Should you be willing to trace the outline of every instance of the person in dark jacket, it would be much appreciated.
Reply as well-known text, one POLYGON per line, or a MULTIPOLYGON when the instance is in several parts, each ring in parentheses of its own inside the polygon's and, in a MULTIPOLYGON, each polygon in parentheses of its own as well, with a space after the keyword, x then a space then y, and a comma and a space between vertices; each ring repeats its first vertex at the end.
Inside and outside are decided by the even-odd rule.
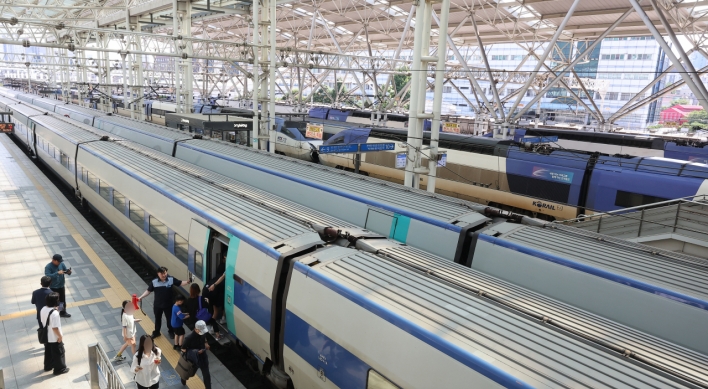
MULTIPOLYGON (((200 320, 195 323, 194 331, 185 337, 181 352, 185 353, 185 358, 198 366, 202 373, 205 389, 211 389, 211 379, 209 369, 207 350, 211 349, 206 340, 207 328, 206 323, 200 320)), ((182 379, 182 384, 186 386, 186 381, 182 379)))
POLYGON ((60 298, 59 311, 61 317, 72 317, 66 311, 65 277, 65 275, 71 275, 72 272, 70 268, 67 268, 62 256, 59 254, 54 254, 51 262, 45 266, 45 276, 48 276, 52 279, 50 289, 59 294, 60 298))
MULTIPOLYGON (((199 302, 201 301, 202 308, 210 309, 210 300, 200 294, 200 290, 199 285, 193 283, 190 287, 190 295, 185 304, 186 306, 186 311, 189 315, 189 317, 186 321, 188 327, 193 328, 197 320, 198 320, 197 315, 199 308, 199 302)), ((218 325, 212 316, 206 323, 207 325, 211 325, 214 331, 214 337, 218 341, 221 337, 218 325)))
POLYGON ((32 296, 31 303, 35 305, 36 307, 37 316, 36 317, 40 328, 42 328, 43 324, 40 319, 40 310, 44 307, 46 302, 46 298, 52 291, 50 287, 52 279, 48 276, 43 276, 40 281, 42 287, 33 291, 32 296))

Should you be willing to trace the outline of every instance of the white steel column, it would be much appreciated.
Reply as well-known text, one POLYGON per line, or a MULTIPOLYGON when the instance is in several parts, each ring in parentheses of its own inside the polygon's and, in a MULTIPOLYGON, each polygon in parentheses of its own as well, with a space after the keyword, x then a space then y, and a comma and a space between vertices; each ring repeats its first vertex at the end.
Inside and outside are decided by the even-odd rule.
POLYGON ((429 168, 429 174, 426 191, 433 193, 435 192, 438 157, 438 142, 439 136, 443 86, 445 75, 447 52, 448 22, 449 16, 450 0, 443 0, 440 15, 437 54, 437 62, 435 72, 435 84, 433 106, 433 116, 431 126, 430 149, 428 170, 429 168))
POLYGON ((275 152, 276 131, 275 130, 275 89, 276 81, 275 77, 276 63, 276 0, 266 0, 269 4, 270 39, 270 54, 269 83, 269 92, 268 97, 269 101, 268 114, 268 125, 269 145, 268 150, 271 154, 275 152))
MULTIPOLYGON (((253 148, 259 148, 260 144, 259 134, 260 136, 260 125, 258 103, 258 99, 260 91, 260 71, 259 67, 260 53, 260 23, 259 0, 253 0, 252 5, 252 15, 253 35, 252 39, 253 59, 252 75, 253 79, 252 98, 253 122, 253 130, 251 136, 253 148)), ((248 92, 246 87, 244 89, 244 94, 248 92)))
POLYGON ((416 19, 414 35, 414 41, 413 60, 411 64, 411 98, 410 102, 407 144, 407 157, 404 181, 404 186, 418 188, 420 179, 416 171, 420 164, 420 154, 422 143, 423 128, 425 117, 423 113, 425 106, 425 91, 427 87, 427 74, 428 62, 423 61, 423 52, 427 55, 430 36, 430 15, 432 11, 432 5, 425 0, 419 3, 416 9, 416 19))

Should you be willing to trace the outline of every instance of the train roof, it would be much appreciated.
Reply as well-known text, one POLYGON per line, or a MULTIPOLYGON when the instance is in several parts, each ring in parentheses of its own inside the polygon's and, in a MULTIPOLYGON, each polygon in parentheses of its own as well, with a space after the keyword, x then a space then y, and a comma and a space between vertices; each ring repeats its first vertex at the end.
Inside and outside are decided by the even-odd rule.
POLYGON ((124 139, 114 136, 114 135, 79 122, 56 115, 49 114, 49 115, 34 116, 32 119, 36 123, 49 129, 68 141, 74 144, 82 142, 100 139, 105 136, 113 141, 124 139))
POLYGON ((190 138, 190 134, 163 126, 124 117, 111 115, 112 116, 95 117, 95 124, 100 122, 116 126, 126 128, 132 131, 136 131, 150 136, 170 141, 180 140, 190 138))
POLYGON ((36 115, 40 115, 49 112, 53 112, 36 106, 22 103, 10 106, 11 111, 14 113, 19 113, 26 117, 36 115))
MULTIPOLYGON (((439 147, 491 155, 506 156, 507 152, 508 146, 513 144, 513 141, 467 135, 446 133, 440 132, 439 137, 439 147)), ((391 140, 406 141, 408 134, 407 129, 395 129, 375 126, 371 128, 370 137, 382 138, 391 140)), ((424 140, 424 144, 429 144, 431 134, 428 130, 423 133, 424 140)))
POLYGON ((579 141, 583 142, 605 144, 632 147, 650 149, 663 150, 665 141, 663 139, 649 135, 643 135, 625 134, 602 132, 594 132, 566 130, 544 129, 529 128, 525 131, 527 136, 556 136, 560 139, 579 141))
POLYGON ((85 116, 91 116, 95 117, 102 116, 112 116, 112 115, 99 110, 94 109, 80 106, 72 103, 67 103, 61 102, 56 105, 57 110, 59 108, 65 110, 78 113, 85 116))
POLYGON ((60 104, 64 104, 64 102, 59 100, 44 98, 31 94, 27 95, 27 100, 31 99, 31 103, 37 106, 48 110, 54 112, 55 106, 60 104))
POLYGON ((708 382, 708 356, 634 329, 560 301, 553 299, 511 283, 470 268, 462 267, 409 246, 400 245, 380 249, 379 254, 417 271, 420 274, 426 274, 445 282, 456 285, 469 293, 476 294, 483 290, 487 296, 505 306, 515 307, 517 314, 527 313, 526 317, 533 316, 546 316, 566 327, 576 334, 589 338, 594 342, 599 341, 631 350, 646 358, 652 363, 665 367, 700 382, 708 382))
POLYGON ((221 141, 191 140, 180 145, 212 153, 236 163, 247 165, 255 169, 290 179, 331 192, 340 193, 348 197, 353 196, 372 205, 389 204, 395 207, 425 215, 440 222, 452 222, 482 206, 477 204, 413 188, 409 188, 383 180, 347 172, 337 169, 303 161, 221 141))
POLYGON ((13 105, 19 104, 21 102, 18 100, 13 98, 2 96, 0 96, 0 106, 3 109, 8 106, 13 105))
POLYGON ((1 89, 0 87, 0 95, 4 96, 5 97, 16 98, 17 95, 21 93, 20 92, 15 90, 10 89, 6 87, 2 87, 1 89))
POLYGON ((470 286, 470 280, 461 274, 456 277, 457 284, 452 284, 419 271, 413 271, 407 266, 366 253, 352 250, 349 254, 311 268, 300 262, 295 268, 328 288, 354 301, 360 306, 456 360, 478 371, 504 387, 569 388, 591 387, 670 388, 690 387, 687 382, 682 383, 639 365, 617 353, 610 353, 584 341, 552 328, 539 320, 533 320, 492 301, 480 298, 470 290, 464 290, 460 285, 470 286))
POLYGON ((661 288, 671 294, 688 296, 687 303, 694 306, 702 306, 708 310, 708 292, 705 287, 708 283, 708 261, 687 255, 638 244, 576 228, 553 223, 541 227, 524 226, 502 234, 498 238, 546 253, 559 256, 587 267, 583 271, 601 276, 604 271, 625 277, 626 281, 638 285, 637 281, 654 285, 657 294, 665 293, 657 291, 661 288))
POLYGON ((708 165, 667 158, 651 157, 634 157, 612 156, 601 155, 598 159, 595 166, 596 169, 604 168, 610 170, 618 169, 639 171, 657 174, 708 179, 708 165))

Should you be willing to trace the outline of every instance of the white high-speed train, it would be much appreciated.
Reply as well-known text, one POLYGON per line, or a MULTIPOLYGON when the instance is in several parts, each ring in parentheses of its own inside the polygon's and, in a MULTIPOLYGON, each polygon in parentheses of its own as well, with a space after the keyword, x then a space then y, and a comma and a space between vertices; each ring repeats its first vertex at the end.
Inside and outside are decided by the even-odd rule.
POLYGON ((380 389, 448 387, 452 388, 613 387, 618 382, 629 388, 690 388, 705 377, 706 357, 575 308, 426 253, 220 175, 74 121, 37 110, 17 119, 27 121, 15 134, 38 159, 79 192, 85 201, 155 264, 169 267, 175 276, 186 277, 189 271, 205 281, 213 276, 221 254, 226 254, 226 315, 229 332, 257 358, 264 373, 279 387, 380 389), (634 354, 618 352, 626 343, 640 350, 642 359, 631 360, 634 354), (682 360, 682 364, 669 364, 666 360, 682 360))

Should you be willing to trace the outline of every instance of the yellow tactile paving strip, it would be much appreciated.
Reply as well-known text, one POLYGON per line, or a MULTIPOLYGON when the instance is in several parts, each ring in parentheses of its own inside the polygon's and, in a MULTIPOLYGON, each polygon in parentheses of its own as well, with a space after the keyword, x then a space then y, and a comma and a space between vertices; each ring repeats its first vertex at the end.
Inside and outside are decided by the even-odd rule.
MULTIPOLYGON (((108 301, 112 307, 116 308, 120 307, 122 301, 130 299, 132 295, 127 291, 70 221, 56 204, 46 191, 43 185, 33 177, 32 174, 23 164, 19 163, 17 164, 31 181, 71 235, 109 285, 110 289, 103 289, 104 299, 108 301)), ((162 350, 163 356, 175 368, 180 357, 178 352, 174 350, 170 341, 163 336, 155 340, 155 344, 162 350)), ((154 328, 154 322, 148 317, 137 311, 134 317, 142 319, 139 323, 146 333, 151 333, 154 328)), ((197 375, 187 382, 187 386, 191 389, 204 389, 205 387, 203 382, 197 375)), ((19 157, 14 150, 8 147, 8 151, 16 161, 20 161, 19 157)), ((28 314, 36 314, 36 311, 23 311, 28 314)), ((8 316, 20 314, 24 312, 21 312, 5 315, 8 316)), ((83 305, 89 304, 86 299, 83 305)))

